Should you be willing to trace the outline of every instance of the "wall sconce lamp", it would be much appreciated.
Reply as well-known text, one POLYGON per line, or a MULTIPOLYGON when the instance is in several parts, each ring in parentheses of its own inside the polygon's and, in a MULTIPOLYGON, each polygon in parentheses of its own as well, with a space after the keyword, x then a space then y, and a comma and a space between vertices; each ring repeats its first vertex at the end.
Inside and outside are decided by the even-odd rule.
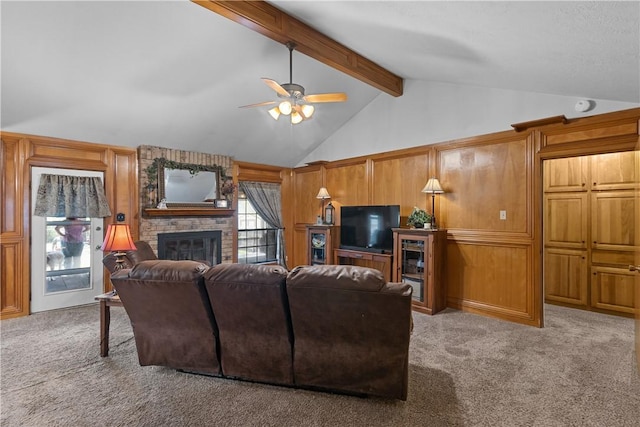
POLYGON ((423 193, 432 194, 432 207, 431 228, 436 230, 435 205, 435 195, 445 193, 441 186, 437 178, 430 178, 425 186, 422 190, 423 193))
POLYGON ((330 199, 331 197, 325 187, 321 187, 316 197, 317 199, 321 199, 322 201, 322 211, 321 209, 322 222, 324 225, 325 221, 325 214, 324 203, 325 199, 330 199))
POLYGON ((101 249, 103 251, 107 251, 112 252, 116 259, 116 264, 114 268, 118 270, 122 269, 124 260, 125 252, 123 251, 134 250, 138 250, 133 242, 129 226, 128 224, 121 223, 109 224, 101 249))

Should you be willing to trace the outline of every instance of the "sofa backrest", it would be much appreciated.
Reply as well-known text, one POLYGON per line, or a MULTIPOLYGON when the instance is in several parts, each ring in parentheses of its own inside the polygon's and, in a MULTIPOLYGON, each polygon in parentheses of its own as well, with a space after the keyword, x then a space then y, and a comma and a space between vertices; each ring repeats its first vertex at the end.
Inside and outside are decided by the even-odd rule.
POLYGON ((204 288, 203 274, 209 267, 205 264, 193 261, 148 260, 138 262, 132 269, 117 271, 111 276, 111 280, 131 321, 135 337, 140 365, 160 365, 202 373, 219 374, 220 370, 217 353, 219 346, 217 339, 218 333, 211 307, 204 288))
POLYGON ((205 274, 205 285, 218 327, 220 344, 220 359, 224 375, 259 381, 289 385, 293 384, 292 349, 292 340, 285 285, 287 270, 279 266, 232 264, 220 264, 209 269, 205 274))
POLYGON ((408 378, 408 353, 411 323, 411 285, 396 283, 386 283, 383 275, 379 271, 363 267, 325 265, 296 267, 287 277, 287 292, 294 335, 294 376, 296 385, 317 387, 373 395, 406 399, 408 378))

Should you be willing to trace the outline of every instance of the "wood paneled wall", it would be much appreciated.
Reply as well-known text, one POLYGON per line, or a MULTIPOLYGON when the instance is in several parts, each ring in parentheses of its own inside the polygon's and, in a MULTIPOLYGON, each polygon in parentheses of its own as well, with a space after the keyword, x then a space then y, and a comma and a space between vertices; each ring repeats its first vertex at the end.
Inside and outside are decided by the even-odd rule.
POLYGON ((556 123, 548 121, 521 123, 516 130, 332 162, 318 162, 292 170, 291 198, 295 207, 293 218, 294 233, 292 257, 295 265, 306 263, 305 224, 313 223, 321 210, 321 202, 314 198, 320 187, 325 185, 331 195, 339 225, 339 208, 346 205, 400 204, 402 226, 414 206, 431 211, 431 198, 420 191, 430 176, 438 177, 446 193, 436 197, 436 215, 440 227, 448 229, 447 260, 447 293, 449 306, 507 320, 537 326, 543 326, 542 259, 542 219, 541 215, 542 185, 541 163, 544 159, 632 150, 639 140, 638 132, 639 108, 556 123), (506 211, 506 220, 499 219, 501 210, 506 211))
MULTIPOLYGON (((2 255, 0 269, 0 319, 29 315, 30 285, 30 254, 31 166, 92 170, 104 172, 105 191, 112 213, 112 218, 105 218, 105 222, 115 222, 116 212, 124 212, 135 239, 138 235, 138 214, 137 157, 135 149, 28 135, 2 132, 0 150, 2 204, 0 208, 0 251, 2 255)), ((105 279, 105 289, 108 289, 108 275, 105 279)))

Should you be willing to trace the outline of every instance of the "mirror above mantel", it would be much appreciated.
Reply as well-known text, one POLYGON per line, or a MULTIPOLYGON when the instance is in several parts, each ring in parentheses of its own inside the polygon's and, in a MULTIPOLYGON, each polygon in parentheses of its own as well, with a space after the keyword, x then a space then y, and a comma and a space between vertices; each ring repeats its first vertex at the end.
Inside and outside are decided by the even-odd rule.
POLYGON ((205 216, 233 215, 232 201, 221 194, 221 186, 224 180, 228 178, 223 167, 216 165, 203 165, 171 161, 163 158, 156 158, 150 166, 145 169, 148 181, 146 188, 148 195, 148 207, 144 211, 147 216, 205 216))
POLYGON ((220 184, 219 172, 204 170, 196 171, 166 166, 158 170, 158 176, 159 196, 160 200, 165 200, 167 207, 215 207, 215 202, 218 197, 220 184))

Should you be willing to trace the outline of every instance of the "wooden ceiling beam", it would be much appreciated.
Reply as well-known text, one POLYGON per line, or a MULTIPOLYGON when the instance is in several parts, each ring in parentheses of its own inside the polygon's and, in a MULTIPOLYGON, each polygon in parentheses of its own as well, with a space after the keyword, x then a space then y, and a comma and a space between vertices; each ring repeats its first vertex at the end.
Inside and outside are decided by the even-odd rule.
POLYGON ((212 11, 283 44, 290 42, 296 43, 296 50, 393 96, 401 96, 403 92, 403 79, 382 67, 323 34, 265 1, 227 1, 205 0, 191 0, 212 11))

